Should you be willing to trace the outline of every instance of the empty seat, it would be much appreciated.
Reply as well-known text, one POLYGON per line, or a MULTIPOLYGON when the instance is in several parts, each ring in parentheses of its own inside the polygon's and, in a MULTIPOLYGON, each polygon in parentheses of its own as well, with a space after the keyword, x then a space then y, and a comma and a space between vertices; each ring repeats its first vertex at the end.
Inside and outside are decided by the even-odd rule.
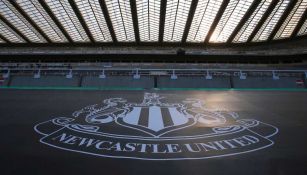
POLYGON ((174 80, 169 77, 158 77, 157 84, 158 87, 161 88, 230 88, 230 81, 229 77, 213 77, 213 79, 209 80, 205 79, 205 77, 182 77, 178 76, 178 79, 174 80))
POLYGON ((74 77, 70 79, 68 79, 64 76, 41 76, 41 77, 36 79, 31 76, 12 76, 11 85, 12 86, 25 86, 44 87, 77 87, 79 83, 79 77, 74 77))
POLYGON ((233 84, 234 88, 304 88, 304 85, 301 83, 296 82, 299 80, 301 80, 301 78, 293 77, 280 77, 280 79, 275 80, 274 81, 272 77, 247 77, 247 79, 243 80, 242 80, 237 77, 233 78, 233 84))
POLYGON ((85 76, 84 78, 83 76, 82 85, 84 87, 91 87, 110 88, 135 88, 153 88, 154 86, 154 79, 151 77, 149 77, 141 76, 140 79, 135 79, 131 76, 107 76, 107 77, 102 79, 102 78, 91 76, 85 76))

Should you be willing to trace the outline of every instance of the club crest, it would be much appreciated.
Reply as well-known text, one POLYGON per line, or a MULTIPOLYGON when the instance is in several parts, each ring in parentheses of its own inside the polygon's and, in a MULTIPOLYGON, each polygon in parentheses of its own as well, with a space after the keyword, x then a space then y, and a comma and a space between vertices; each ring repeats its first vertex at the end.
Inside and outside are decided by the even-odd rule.
POLYGON ((96 104, 88 106, 80 110, 73 112, 72 117, 56 117, 38 124, 33 129, 43 136, 40 141, 41 143, 64 150, 72 151, 104 157, 127 158, 150 160, 171 160, 194 159, 202 159, 240 154, 259 150, 273 145, 273 141, 270 138, 278 132, 277 128, 271 125, 252 119, 240 119, 238 114, 222 109, 214 109, 208 108, 202 100, 187 98, 178 103, 169 103, 165 97, 155 93, 145 93, 143 99, 138 103, 131 103, 123 98, 111 98, 103 100, 101 104, 96 104))

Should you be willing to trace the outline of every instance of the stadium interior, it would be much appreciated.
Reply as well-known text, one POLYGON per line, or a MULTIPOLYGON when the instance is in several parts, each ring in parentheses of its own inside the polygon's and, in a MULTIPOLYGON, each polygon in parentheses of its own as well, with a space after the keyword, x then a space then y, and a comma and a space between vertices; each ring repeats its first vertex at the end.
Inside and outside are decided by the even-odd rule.
POLYGON ((307 0, 0 0, 0 131, 1 143, 0 156, 0 175, 27 174, 90 174, 94 173, 123 174, 219 174, 307 175, 307 140, 303 137, 307 130, 307 0))

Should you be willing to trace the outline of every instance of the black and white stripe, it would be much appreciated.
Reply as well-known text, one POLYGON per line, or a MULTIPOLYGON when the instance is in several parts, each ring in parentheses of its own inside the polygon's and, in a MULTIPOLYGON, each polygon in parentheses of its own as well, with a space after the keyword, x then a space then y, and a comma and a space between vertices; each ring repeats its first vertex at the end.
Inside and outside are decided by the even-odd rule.
POLYGON ((169 107, 169 108, 154 106, 150 106, 152 107, 134 107, 133 110, 124 117, 123 121, 129 124, 133 125, 137 125, 147 127, 147 128, 157 132, 167 127, 172 126, 177 126, 182 125, 188 122, 188 121, 187 117, 176 109, 176 107, 169 107))

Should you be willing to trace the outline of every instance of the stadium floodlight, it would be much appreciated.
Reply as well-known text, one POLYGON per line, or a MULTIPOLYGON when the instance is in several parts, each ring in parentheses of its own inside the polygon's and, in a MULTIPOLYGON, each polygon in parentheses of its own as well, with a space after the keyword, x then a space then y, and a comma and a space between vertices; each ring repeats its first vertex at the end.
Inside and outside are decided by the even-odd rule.
POLYGON ((272 76, 273 80, 279 80, 279 76, 274 72, 276 71, 272 71, 272 76))
POLYGON ((7 69, 7 72, 3 74, 2 78, 3 77, 5 79, 6 79, 10 77, 10 69, 7 69))
POLYGON ((67 79, 71 79, 73 77, 72 70, 71 68, 69 72, 66 76, 67 79))
POLYGON ((138 71, 138 69, 136 69, 136 73, 133 75, 133 79, 140 79, 140 75, 138 71))
POLYGON ((206 78, 208 80, 212 80, 213 78, 211 74, 210 76, 209 70, 207 70, 206 75, 205 79, 206 78))
POLYGON ((101 79, 105 79, 106 78, 105 71, 103 68, 101 75, 100 73, 99 78, 101 79))
POLYGON ((39 79, 41 76, 41 70, 40 69, 35 73, 33 78, 35 79, 39 79))
POLYGON ((241 70, 239 74, 240 75, 240 79, 243 80, 245 80, 247 76, 247 74, 242 72, 241 70))
POLYGON ((175 70, 172 71, 171 79, 174 80, 178 79, 177 75, 175 74, 175 70))

